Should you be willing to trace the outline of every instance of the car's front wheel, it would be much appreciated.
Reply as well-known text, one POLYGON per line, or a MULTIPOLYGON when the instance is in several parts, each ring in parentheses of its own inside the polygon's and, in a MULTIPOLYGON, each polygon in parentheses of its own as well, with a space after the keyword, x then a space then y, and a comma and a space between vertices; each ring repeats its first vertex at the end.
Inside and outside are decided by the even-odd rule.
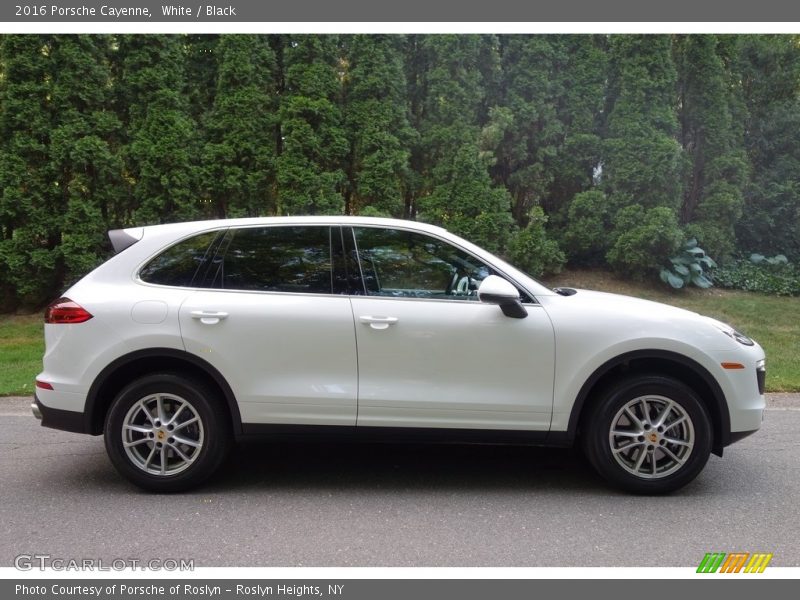
POLYGON ((628 491, 647 494, 670 493, 692 481, 704 467, 709 457, 712 443, 711 423, 707 411, 695 392, 683 383, 671 378, 655 375, 643 375, 622 380, 605 392, 594 405, 583 423, 582 439, 585 453, 596 470, 610 482, 628 491))
POLYGON ((213 474, 224 460, 230 445, 230 430, 226 413, 213 390, 207 386, 178 374, 165 373, 150 375, 137 379, 122 390, 115 399, 107 415, 105 426, 105 445, 111 461, 120 473, 137 485, 150 491, 169 492, 183 491, 201 483, 213 474))

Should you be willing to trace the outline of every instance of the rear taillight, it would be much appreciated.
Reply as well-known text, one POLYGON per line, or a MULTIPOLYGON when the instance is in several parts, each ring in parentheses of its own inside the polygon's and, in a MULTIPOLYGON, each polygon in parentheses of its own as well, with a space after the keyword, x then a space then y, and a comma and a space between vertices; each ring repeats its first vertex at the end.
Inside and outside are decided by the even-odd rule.
POLYGON ((82 323, 90 319, 94 316, 76 303, 68 298, 62 297, 50 304, 46 309, 44 317, 45 323, 50 324, 73 324, 82 323))

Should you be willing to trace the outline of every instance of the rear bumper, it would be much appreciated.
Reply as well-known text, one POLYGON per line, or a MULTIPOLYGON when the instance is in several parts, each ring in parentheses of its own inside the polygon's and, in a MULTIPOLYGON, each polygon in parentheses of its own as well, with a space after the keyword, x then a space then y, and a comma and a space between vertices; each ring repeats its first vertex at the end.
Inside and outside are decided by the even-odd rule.
POLYGON ((83 412, 79 412, 52 408, 44 405, 40 402, 39 398, 35 396, 34 401, 31 407, 33 413, 36 418, 41 420, 41 425, 45 427, 71 432, 80 433, 88 433, 83 412))

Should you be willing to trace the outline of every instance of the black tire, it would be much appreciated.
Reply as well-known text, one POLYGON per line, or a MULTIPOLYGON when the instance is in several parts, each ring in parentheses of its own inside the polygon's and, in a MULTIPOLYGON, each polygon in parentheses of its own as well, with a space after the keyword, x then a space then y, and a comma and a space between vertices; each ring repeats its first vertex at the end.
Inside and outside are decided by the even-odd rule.
POLYGON ((185 491, 206 481, 220 466, 225 459, 232 443, 230 420, 221 398, 207 385, 176 373, 160 373, 145 376, 130 383, 118 394, 106 416, 104 434, 106 450, 114 466, 124 477, 145 490, 165 493, 185 491), (180 434, 198 446, 181 446, 190 460, 183 460, 173 446, 167 446, 167 442, 183 438, 172 438, 164 425, 156 430, 152 420, 148 422, 142 410, 134 407, 142 400, 149 399, 150 404, 158 401, 151 398, 161 394, 165 408, 181 406, 181 401, 187 405, 176 418, 187 422, 189 417, 196 416, 198 420, 187 426, 176 420, 181 429, 173 434, 180 434), (131 414, 138 414, 141 423, 157 432, 171 458, 154 449, 157 438, 150 434, 136 432, 127 435, 138 435, 137 443, 130 456, 123 443, 128 428, 123 428, 126 418, 131 419, 131 414), (144 470, 159 467, 162 460, 177 472, 154 473, 144 470), (152 466, 147 463, 141 466, 141 458, 151 453, 155 456, 152 466), (170 460, 174 460, 177 466, 170 465, 170 460))
MULTIPOLYGON (((605 390, 592 406, 582 422, 581 439, 585 455, 597 472, 609 482, 624 490, 639 494, 664 494, 677 490, 692 481, 704 467, 710 455, 713 433, 708 412, 695 392, 680 381, 660 375, 636 375, 619 381, 605 390), (625 415, 620 418, 620 414, 629 402, 643 398, 661 397, 674 402, 672 421, 680 423, 665 433, 658 433, 651 423, 645 423, 648 428, 647 436, 611 436, 611 427, 616 423, 616 431, 635 431, 640 427, 625 415), (658 436, 673 435, 675 431, 693 435, 693 447, 673 445, 658 436), (668 450, 684 462, 675 460, 658 447, 666 444, 668 450), (634 474, 652 467, 657 474, 646 473, 634 474), (641 452, 646 452, 640 467, 636 467, 641 452), (681 413, 688 419, 691 425, 677 419, 681 413), (626 443, 636 444, 637 448, 627 449, 626 443), (612 451, 612 442, 617 449, 616 453, 612 451)), ((649 406, 653 412, 666 408, 667 403, 653 398, 649 403, 634 405, 634 412, 649 406)))

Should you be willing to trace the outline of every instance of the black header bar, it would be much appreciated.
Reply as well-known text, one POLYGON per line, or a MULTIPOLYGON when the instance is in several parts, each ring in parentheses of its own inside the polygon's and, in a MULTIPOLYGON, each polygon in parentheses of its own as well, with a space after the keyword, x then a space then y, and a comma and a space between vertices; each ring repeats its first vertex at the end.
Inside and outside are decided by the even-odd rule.
POLYGON ((691 22, 800 22, 800 3, 783 0, 760 0, 756 2, 741 0, 607 0, 603 2, 588 0, 406 0, 400 2, 373 0, 233 0, 211 3, 194 0, 175 2, 144 0, 43 0, 35 1, 11 0, 0 5, 0 23, 118 22, 231 23, 275 22, 440 22, 691 22))

